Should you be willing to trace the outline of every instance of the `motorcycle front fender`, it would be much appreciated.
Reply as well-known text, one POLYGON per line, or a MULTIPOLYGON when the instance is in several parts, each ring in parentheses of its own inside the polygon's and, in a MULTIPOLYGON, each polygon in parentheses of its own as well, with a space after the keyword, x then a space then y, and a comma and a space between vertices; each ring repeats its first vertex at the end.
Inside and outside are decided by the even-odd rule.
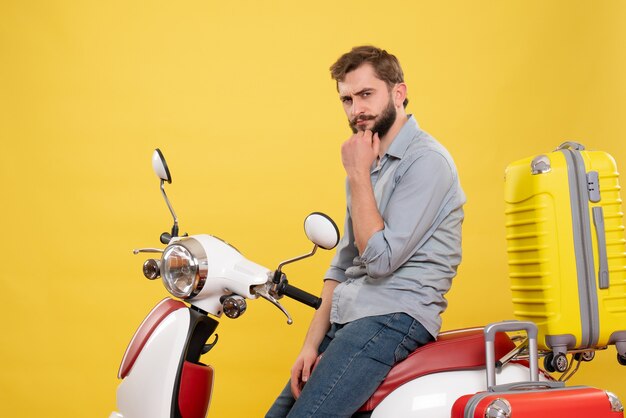
POLYGON ((199 363, 202 347, 217 325, 216 321, 189 308, 181 302, 168 298, 155 307, 139 327, 126 352, 120 368, 119 377, 123 379, 117 389, 117 410, 111 416, 117 418, 168 418, 184 416, 181 410, 185 412, 185 416, 204 417, 208 408, 214 373, 210 367, 199 363))

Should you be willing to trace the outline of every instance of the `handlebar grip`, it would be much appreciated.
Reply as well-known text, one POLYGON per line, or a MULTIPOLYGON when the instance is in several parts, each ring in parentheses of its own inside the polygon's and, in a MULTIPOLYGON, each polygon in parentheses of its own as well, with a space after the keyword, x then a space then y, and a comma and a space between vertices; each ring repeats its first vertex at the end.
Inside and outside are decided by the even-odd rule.
POLYGON ((166 232, 165 232, 160 235, 160 242, 165 245, 168 245, 172 239, 172 235, 166 232))
POLYGON ((321 306, 322 299, 315 296, 305 291, 291 285, 286 282, 282 288, 280 293, 317 310, 321 306))

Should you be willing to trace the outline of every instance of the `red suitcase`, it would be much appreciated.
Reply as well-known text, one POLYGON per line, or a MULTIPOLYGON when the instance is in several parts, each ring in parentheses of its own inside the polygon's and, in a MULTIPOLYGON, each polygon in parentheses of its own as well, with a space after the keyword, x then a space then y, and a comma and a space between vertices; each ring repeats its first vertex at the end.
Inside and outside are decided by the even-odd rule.
POLYGON ((537 363, 537 326, 531 322, 510 321, 488 325, 485 329, 487 372, 487 391, 461 397, 454 404, 451 413, 451 418, 552 418, 556 417, 605 418, 624 418, 623 407, 617 396, 603 390, 585 386, 565 387, 563 382, 547 381, 539 381, 537 363), (495 362, 493 347, 493 343, 496 332, 516 331, 524 329, 528 332, 531 373, 531 381, 499 386, 495 385, 495 362))

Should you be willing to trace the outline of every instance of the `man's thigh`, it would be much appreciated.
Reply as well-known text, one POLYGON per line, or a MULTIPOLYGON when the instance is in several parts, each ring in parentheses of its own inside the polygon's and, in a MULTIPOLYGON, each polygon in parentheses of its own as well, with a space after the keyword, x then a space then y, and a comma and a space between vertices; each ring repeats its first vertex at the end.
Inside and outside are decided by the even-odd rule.
POLYGON ((332 417, 351 416, 373 393, 395 363, 402 360, 418 346, 428 341, 429 335, 417 321, 405 314, 390 314, 380 316, 364 318, 336 328, 331 334, 332 340, 324 352, 322 358, 304 388, 300 397, 292 410, 292 417, 332 417))

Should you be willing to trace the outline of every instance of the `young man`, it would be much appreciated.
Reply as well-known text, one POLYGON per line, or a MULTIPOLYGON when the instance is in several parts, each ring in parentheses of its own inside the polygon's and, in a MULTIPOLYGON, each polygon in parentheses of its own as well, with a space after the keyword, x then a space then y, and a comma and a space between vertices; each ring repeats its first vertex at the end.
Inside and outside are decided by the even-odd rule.
POLYGON ((347 176, 347 211, 344 234, 326 276, 322 292, 323 303, 313 317, 302 349, 291 371, 291 379, 266 416, 270 418, 285 417, 350 417, 370 397, 394 364, 406 358, 410 352, 436 338, 441 326, 441 314, 447 305, 444 295, 449 289, 461 259, 461 228, 465 199, 452 158, 438 142, 419 128, 414 118, 405 113, 407 90, 398 60, 386 51, 370 46, 360 46, 343 55, 330 69, 353 134, 341 147, 342 160, 347 176), (313 370, 313 365, 321 352, 322 358, 313 370))

